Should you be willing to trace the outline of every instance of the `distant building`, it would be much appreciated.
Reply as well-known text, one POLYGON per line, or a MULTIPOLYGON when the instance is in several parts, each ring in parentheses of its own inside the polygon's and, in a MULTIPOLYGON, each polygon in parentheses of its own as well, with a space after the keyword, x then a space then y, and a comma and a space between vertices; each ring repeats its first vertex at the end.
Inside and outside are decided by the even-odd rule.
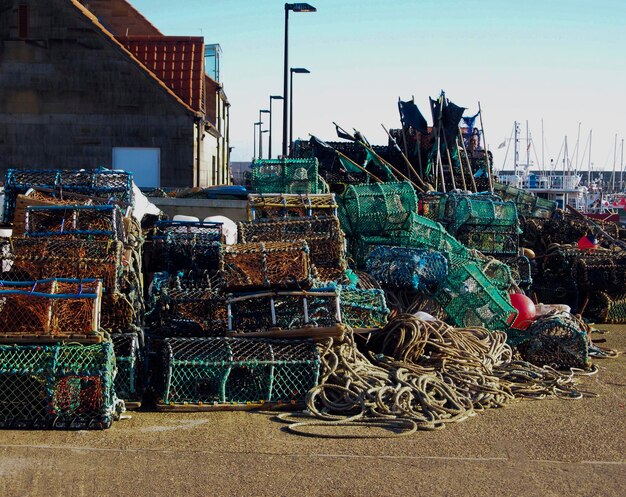
POLYGON ((202 187, 230 183, 229 158, 229 103, 219 79, 220 45, 205 46, 203 37, 166 37, 125 0, 6 0, 0 10, 0 175, 10 168, 90 168, 105 166, 133 171, 139 186, 202 187))

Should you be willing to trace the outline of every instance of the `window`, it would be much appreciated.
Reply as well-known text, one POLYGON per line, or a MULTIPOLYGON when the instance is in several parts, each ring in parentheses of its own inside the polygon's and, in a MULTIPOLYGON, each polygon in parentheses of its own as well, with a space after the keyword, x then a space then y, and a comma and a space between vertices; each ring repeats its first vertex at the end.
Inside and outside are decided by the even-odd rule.
POLYGON ((18 5, 18 37, 23 39, 28 38, 29 22, 29 7, 26 5, 18 5))

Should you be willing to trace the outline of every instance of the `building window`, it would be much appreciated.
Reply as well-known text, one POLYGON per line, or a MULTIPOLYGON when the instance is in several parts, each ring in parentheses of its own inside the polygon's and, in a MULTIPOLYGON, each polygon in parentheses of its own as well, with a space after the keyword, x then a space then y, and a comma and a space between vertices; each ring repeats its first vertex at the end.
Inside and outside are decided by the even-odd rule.
POLYGON ((28 34, 29 28, 29 7, 26 5, 18 5, 18 37, 23 39, 28 38, 29 32, 28 34))

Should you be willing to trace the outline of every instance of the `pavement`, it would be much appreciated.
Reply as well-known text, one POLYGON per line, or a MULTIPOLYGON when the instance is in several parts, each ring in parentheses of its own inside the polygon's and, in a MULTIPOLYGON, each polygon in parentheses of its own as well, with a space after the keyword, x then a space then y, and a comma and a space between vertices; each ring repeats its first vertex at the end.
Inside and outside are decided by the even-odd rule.
MULTIPOLYGON (((230 412, 200 413, 163 413, 138 411, 104 431, 0 431, 0 497, 199 496, 384 496, 394 495, 445 496, 626 496, 626 326, 599 325, 599 329, 608 330, 604 345, 620 351, 619 358, 596 360, 598 375, 583 379, 584 388, 598 393, 597 399, 521 401, 502 409, 490 410, 461 423, 447 426, 444 430, 416 434, 401 438, 337 439, 302 437, 288 433, 272 413, 230 412)), ((375 429, 348 430, 339 427, 326 431, 331 434, 376 434, 375 429)))

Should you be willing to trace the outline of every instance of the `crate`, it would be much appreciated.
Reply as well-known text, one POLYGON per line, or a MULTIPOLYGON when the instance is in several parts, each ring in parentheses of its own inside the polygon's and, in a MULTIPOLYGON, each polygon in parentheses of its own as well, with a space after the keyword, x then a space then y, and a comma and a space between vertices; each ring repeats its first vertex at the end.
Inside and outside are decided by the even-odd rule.
POLYGON ((253 221, 259 219, 281 219, 299 217, 337 216, 337 204, 334 194, 276 194, 268 193, 266 194, 248 194, 248 220, 253 221))
POLYGON ((119 291, 124 270, 123 259, 123 245, 120 241, 67 239, 60 237, 45 238, 13 237, 0 248, 2 256, 2 271, 0 275, 0 279, 7 281, 32 281, 45 279, 53 275, 57 278, 88 279, 99 279, 103 281, 103 293, 111 293, 119 291))
POLYGON ((27 206, 25 213, 25 234, 30 237, 39 237, 62 236, 66 237, 107 239, 125 241, 125 232, 122 215, 119 207, 115 205, 98 205, 94 206, 78 205, 53 205, 51 206, 27 206))
POLYGON ((221 223, 205 222, 158 221, 155 226, 154 233, 149 239, 145 252, 145 267, 150 272, 166 271, 173 273, 180 270, 209 271, 218 271, 220 267, 220 255, 224 240, 221 223))
POLYGON ((288 159, 256 160, 251 164, 252 182, 252 187, 258 194, 275 194, 279 193, 294 194, 315 194, 326 193, 325 185, 318 175, 318 162, 316 158, 307 158, 303 159, 288 159))
POLYGON ((116 361, 117 372, 114 382, 115 392, 118 398, 124 400, 126 408, 140 408, 143 394, 143 383, 142 379, 143 357, 139 336, 137 332, 129 332, 127 333, 115 333, 111 335, 116 361))
POLYGON ((281 330, 285 331, 307 327, 317 327, 328 328, 333 327, 342 322, 340 305, 337 291, 333 288, 321 288, 310 291, 290 291, 262 292, 237 295, 232 295, 227 298, 228 314, 228 330, 232 332, 245 333, 263 332, 273 330, 281 330))
POLYGON ((114 391, 115 359, 112 343, 107 341, 94 345, 65 344, 47 345, 0 345, 0 428, 69 429, 104 429, 110 426, 116 412, 116 399, 114 391))
POLYGON ((507 295, 496 288, 492 282, 475 262, 459 261, 459 264, 452 264, 445 282, 439 288, 435 295, 435 300, 443 308, 455 325, 461 327, 482 326, 492 330, 506 331, 517 316, 517 311, 511 304, 507 295))
POLYGON ((385 288, 398 289, 411 289, 431 292, 444 280, 448 273, 448 263, 446 259, 441 253, 425 249, 418 249, 389 246, 372 246, 366 257, 366 271, 385 288))
POLYGON ((410 222, 411 215, 417 211, 417 198, 412 185, 408 182, 398 182, 396 183, 377 183, 362 185, 352 185, 347 187, 343 197, 343 203, 347 220, 353 235, 380 235, 392 230, 404 230, 410 222))
POLYGON ((204 406, 235 408, 267 407, 273 404, 295 405, 303 403, 307 392, 318 384, 320 361, 319 354, 313 341, 297 340, 274 340, 226 337, 222 338, 173 338, 165 340, 162 349, 162 370, 164 374, 163 386, 158 407, 183 407, 204 406))
POLYGON ((269 288, 300 288, 305 289, 311 287, 313 276, 309 256, 309 248, 305 241, 293 242, 265 242, 237 244, 225 246, 221 254, 221 277, 225 289, 235 291, 269 288))
POLYGON ((46 279, 45 280, 20 282, 0 281, 0 341, 34 339, 74 340, 101 341, 100 328, 100 317, 102 286, 100 280, 46 279))
POLYGON ((211 285, 209 281, 205 279, 180 276, 171 276, 166 273, 156 274, 152 285, 150 309, 146 316, 146 324, 151 331, 159 336, 179 336, 203 337, 224 335, 228 325, 228 314, 225 299, 211 285))
POLYGON ((275 220, 259 220, 252 222, 238 222, 238 234, 240 243, 292 241, 303 240, 308 244, 310 260, 315 269, 318 279, 325 281, 336 281, 342 278, 347 267, 345 252, 345 240, 337 217, 331 216, 321 216, 316 218, 275 220))
POLYGON ((4 222, 12 222, 14 217, 17 195, 25 193, 32 188, 41 188, 50 190, 54 192, 63 192, 76 193, 88 196, 110 199, 125 206, 134 204, 132 185, 132 173, 121 171, 116 171, 101 169, 91 171, 79 170, 28 170, 8 169, 5 183, 5 199, 4 222))

